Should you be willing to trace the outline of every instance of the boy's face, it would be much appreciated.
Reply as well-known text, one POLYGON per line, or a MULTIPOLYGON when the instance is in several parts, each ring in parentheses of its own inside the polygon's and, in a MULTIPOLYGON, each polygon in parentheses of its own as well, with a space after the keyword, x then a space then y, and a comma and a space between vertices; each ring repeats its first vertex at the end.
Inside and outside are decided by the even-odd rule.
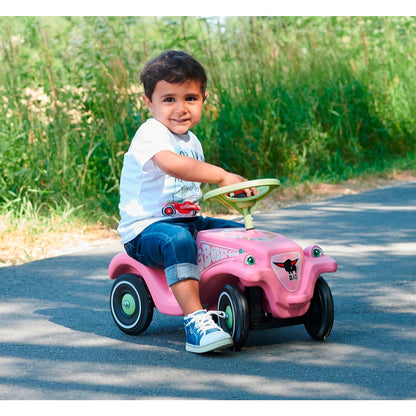
POLYGON ((200 121, 203 103, 206 97, 202 95, 200 84, 192 80, 187 81, 181 84, 175 83, 170 83, 163 80, 157 83, 150 100, 145 94, 143 98, 148 108, 154 117, 160 122, 166 126, 169 130, 175 134, 184 134, 200 121))

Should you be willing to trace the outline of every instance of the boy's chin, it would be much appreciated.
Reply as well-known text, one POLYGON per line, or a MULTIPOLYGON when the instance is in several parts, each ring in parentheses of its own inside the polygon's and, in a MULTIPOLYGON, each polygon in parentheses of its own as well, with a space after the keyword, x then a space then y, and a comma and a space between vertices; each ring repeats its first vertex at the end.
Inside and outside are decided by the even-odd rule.
POLYGON ((168 126, 168 129, 173 133, 177 135, 187 134, 189 130, 189 128, 185 126, 181 127, 182 126, 168 126))
POLYGON ((185 130, 178 130, 172 131, 171 129, 171 132, 177 135, 183 135, 187 134, 189 130, 183 129, 185 130))

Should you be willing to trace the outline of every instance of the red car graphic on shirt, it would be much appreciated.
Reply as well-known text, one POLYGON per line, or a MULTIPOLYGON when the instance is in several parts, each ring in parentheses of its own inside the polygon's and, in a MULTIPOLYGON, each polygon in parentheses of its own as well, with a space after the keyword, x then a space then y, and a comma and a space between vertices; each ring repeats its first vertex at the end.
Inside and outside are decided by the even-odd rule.
POLYGON ((163 207, 162 210, 162 214, 165 216, 173 216, 177 213, 181 214, 181 216, 195 216, 199 210, 199 206, 188 201, 183 202, 185 203, 172 203, 163 207))

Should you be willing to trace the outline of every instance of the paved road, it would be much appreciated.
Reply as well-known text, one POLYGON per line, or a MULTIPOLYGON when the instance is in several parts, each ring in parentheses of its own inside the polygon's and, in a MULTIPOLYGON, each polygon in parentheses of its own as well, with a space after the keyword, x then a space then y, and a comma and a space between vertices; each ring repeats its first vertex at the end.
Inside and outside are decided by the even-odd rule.
POLYGON ((111 283, 106 273, 109 260, 121 248, 117 245, 0 269, 0 399, 158 399, 169 398, 226 399, 416 399, 416 182, 262 214, 255 218, 256 226, 285 234, 305 245, 318 243, 340 263, 337 273, 325 276, 333 291, 335 306, 335 319, 333 331, 325 343, 312 341, 302 326, 251 332, 247 345, 238 353, 228 351, 200 356, 185 352, 182 318, 165 316, 156 312, 149 330, 137 337, 129 337, 116 328, 109 313, 108 300, 111 283))

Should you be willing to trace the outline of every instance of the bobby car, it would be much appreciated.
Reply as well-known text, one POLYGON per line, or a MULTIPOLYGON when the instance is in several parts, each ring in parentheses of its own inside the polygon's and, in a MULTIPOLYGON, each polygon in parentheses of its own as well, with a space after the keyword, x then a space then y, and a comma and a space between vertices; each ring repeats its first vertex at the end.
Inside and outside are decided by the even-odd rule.
MULTIPOLYGON (((243 215, 245 227, 200 231, 197 236, 198 254, 198 263, 201 275, 200 286, 200 296, 203 306, 208 310, 217 310, 225 312, 225 319, 219 319, 220 326, 232 336, 235 350, 240 349, 246 342, 250 330, 303 324, 311 337, 317 340, 325 340, 331 332, 334 318, 334 305, 331 290, 321 274, 336 272, 337 264, 333 258, 325 255, 319 246, 313 245, 303 248, 284 235, 254 228, 252 215, 261 200, 281 184, 278 179, 259 179, 245 182, 213 190, 205 194, 204 201, 216 200, 236 210, 243 215), (248 197, 239 190, 257 188, 257 194, 248 197)), ((154 306, 163 314, 174 315, 184 315, 167 284, 163 270, 147 267, 122 252, 113 258, 109 267, 109 277, 114 280, 110 296, 110 307, 112 316, 117 326, 127 334, 136 335, 146 330, 152 321, 154 306)))

